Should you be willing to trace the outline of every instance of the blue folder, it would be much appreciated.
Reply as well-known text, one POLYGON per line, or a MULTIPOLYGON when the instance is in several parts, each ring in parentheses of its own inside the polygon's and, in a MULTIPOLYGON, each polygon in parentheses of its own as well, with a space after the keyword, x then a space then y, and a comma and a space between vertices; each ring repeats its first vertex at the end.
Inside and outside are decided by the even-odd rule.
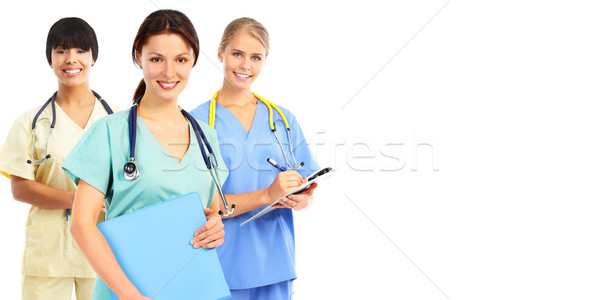
MULTIPOLYGON (((131 281, 142 294, 155 300, 188 299, 225 299, 231 296, 215 249, 196 249, 190 243, 195 233, 206 221, 201 199, 197 193, 190 193, 108 220, 97 225, 109 244, 120 266, 131 281)), ((111 291, 112 299, 118 299, 115 294, 111 291)))

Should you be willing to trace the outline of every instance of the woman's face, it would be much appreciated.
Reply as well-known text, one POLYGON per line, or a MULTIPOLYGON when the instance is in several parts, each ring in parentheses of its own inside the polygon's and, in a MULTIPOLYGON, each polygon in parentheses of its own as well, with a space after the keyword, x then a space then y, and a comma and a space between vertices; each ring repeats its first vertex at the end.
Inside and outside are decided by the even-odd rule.
POLYGON ((89 49, 87 50, 76 48, 65 49, 60 46, 53 49, 51 55, 51 66, 56 77, 61 85, 71 86, 71 87, 89 83, 89 73, 93 62, 92 53, 89 49))
POLYGON ((265 63, 266 55, 266 50, 260 41, 245 31, 234 36, 223 51, 218 53, 219 60, 223 63, 223 69, 225 76, 225 84, 232 84, 238 88, 244 90, 250 89, 250 86, 260 73, 265 63))
POLYGON ((192 50, 186 42, 178 34, 158 34, 150 37, 137 56, 138 62, 143 70, 143 77, 146 84, 146 90, 145 95, 171 100, 176 99, 186 86, 193 66, 193 54, 192 50))

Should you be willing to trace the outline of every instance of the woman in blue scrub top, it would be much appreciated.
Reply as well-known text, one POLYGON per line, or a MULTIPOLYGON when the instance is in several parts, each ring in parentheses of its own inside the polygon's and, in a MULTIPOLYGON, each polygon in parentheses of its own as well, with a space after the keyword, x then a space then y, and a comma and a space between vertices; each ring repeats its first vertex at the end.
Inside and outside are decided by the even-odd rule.
MULTIPOLYGON (((216 190, 205 164, 193 130, 178 106, 178 97, 185 87, 199 54, 199 46, 197 34, 191 22, 183 13, 172 10, 159 10, 149 15, 142 24, 135 39, 132 51, 132 59, 143 71, 143 79, 136 91, 134 99, 142 98, 138 106, 136 135, 135 162, 141 170, 140 178, 130 181, 124 178, 123 167, 129 158, 128 110, 114 114, 98 121, 79 142, 64 162, 63 167, 78 185, 75 198, 73 220, 71 231, 81 249, 99 277, 94 288, 93 299, 111 299, 109 288, 121 299, 151 299, 138 291, 121 269, 104 237, 97 228, 95 221, 100 213, 104 201, 106 205, 106 215, 108 219, 191 192, 198 192, 203 203, 208 220, 191 241, 195 247, 213 248, 223 244, 223 225, 217 213, 219 206, 218 201, 213 201, 216 190)), ((219 161, 224 165, 218 149, 215 131, 205 124, 200 124, 219 161)), ((226 178, 227 172, 219 169, 221 178, 226 178)))
MULTIPOLYGON (((292 209, 305 209, 311 204, 316 183, 303 193, 286 197, 276 205, 277 209, 240 227, 241 223, 260 211, 264 206, 272 203, 307 180, 304 178, 317 170, 318 166, 309 149, 297 120, 288 110, 281 108, 290 126, 291 141, 287 139, 286 129, 281 116, 273 110, 273 119, 287 158, 292 161, 289 145, 290 141, 297 163, 304 162, 304 166, 297 170, 280 171, 266 162, 268 157, 285 166, 286 159, 270 127, 268 107, 251 92, 251 85, 260 73, 268 54, 269 45, 268 32, 259 22, 249 18, 241 18, 233 21, 225 29, 218 53, 218 58, 223 64, 224 78, 221 90, 215 95, 216 111, 214 127, 217 132, 223 158, 230 173, 223 186, 228 202, 236 205, 236 211, 224 221, 226 234, 224 245, 217 249, 227 282, 231 290, 232 299, 290 299, 293 292, 292 281, 296 278, 294 229, 292 209)), ((197 119, 209 122, 210 100, 190 112, 197 119)))

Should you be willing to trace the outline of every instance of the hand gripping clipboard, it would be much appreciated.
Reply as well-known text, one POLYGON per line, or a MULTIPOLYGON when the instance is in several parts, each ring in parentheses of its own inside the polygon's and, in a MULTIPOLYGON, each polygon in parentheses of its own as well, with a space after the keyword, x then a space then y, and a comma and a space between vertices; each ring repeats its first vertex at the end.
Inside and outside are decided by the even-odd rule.
POLYGON ((262 216, 276 209, 277 208, 273 208, 273 205, 277 204, 280 200, 288 196, 288 195, 300 193, 309 188, 312 183, 318 181, 316 180, 321 180, 328 177, 332 173, 333 169, 330 167, 325 167, 307 177, 307 182, 297 187, 297 188, 278 199, 270 205, 269 205, 259 212, 239 225, 242 226, 249 222, 262 216))
MULTIPOLYGON (((120 266, 131 281, 142 294, 155 300, 188 299, 225 299, 231 296, 215 249, 196 249, 190 244, 195 232, 207 221, 199 195, 194 192, 134 211, 98 224, 98 228, 103 234, 111 248, 120 266)), ((111 290, 112 299, 119 299, 111 290)))

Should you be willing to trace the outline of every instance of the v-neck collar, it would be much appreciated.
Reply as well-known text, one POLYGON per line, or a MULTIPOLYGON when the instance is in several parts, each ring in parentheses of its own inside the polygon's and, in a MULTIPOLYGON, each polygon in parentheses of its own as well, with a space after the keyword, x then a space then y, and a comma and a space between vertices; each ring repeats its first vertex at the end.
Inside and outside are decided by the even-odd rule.
POLYGON ((63 116, 64 120, 65 119, 69 121, 73 127, 77 128, 83 132, 87 131, 88 129, 94 122, 92 121, 93 117, 97 110, 99 105, 100 105, 98 100, 99 99, 95 98, 94 106, 88 118, 84 127, 83 128, 81 127, 70 118, 66 112, 64 112, 58 103, 55 103, 56 111, 63 116))
MULTIPOLYGON (((223 114, 226 116, 221 116, 221 118, 226 125, 224 126, 229 126, 230 129, 236 132, 246 141, 251 140, 255 140, 259 136, 262 126, 260 126, 261 122, 267 122, 266 119, 267 115, 268 115, 266 106, 262 101, 258 100, 258 102, 254 117, 249 131, 246 131, 245 127, 241 123, 229 109, 217 102, 216 105, 216 117, 219 118, 219 114, 223 114), (229 121, 234 120, 236 121, 229 121)), ((215 127, 219 126, 215 124, 215 127)))
MULTIPOLYGON (((169 161, 173 161, 174 163, 186 165, 189 159, 188 154, 192 151, 191 147, 198 144, 192 127, 189 120, 187 121, 189 130, 189 143, 186 151, 183 156, 179 161, 166 149, 163 146, 154 135, 151 131, 145 124, 142 118, 138 114, 137 119, 137 123, 140 128, 145 131, 145 134, 149 136, 152 141, 155 145, 157 147, 163 151, 164 153, 168 154, 169 161)), ((136 149, 140 148, 136 146, 136 149)))

